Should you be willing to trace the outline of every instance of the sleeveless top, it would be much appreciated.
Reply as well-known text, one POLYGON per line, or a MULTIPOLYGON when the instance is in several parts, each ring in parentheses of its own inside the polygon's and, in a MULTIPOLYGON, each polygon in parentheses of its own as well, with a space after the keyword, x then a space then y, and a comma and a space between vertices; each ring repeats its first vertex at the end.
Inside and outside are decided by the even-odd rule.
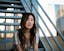
MULTIPOLYGON (((30 45, 30 40, 26 42, 23 44, 23 51, 29 51, 31 50, 29 49, 34 47, 30 45)), ((20 42, 20 41, 17 34, 18 34, 18 30, 15 34, 15 43, 16 45, 21 43, 20 42)), ((37 43, 38 45, 39 40, 39 36, 37 32, 34 40, 36 44, 37 43)))

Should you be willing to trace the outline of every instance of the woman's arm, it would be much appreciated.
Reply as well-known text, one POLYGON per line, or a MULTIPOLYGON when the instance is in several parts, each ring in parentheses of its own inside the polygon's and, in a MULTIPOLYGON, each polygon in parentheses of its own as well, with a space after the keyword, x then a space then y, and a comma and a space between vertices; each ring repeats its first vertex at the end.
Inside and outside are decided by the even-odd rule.
POLYGON ((15 34, 15 42, 16 50, 18 51, 22 51, 22 49, 20 45, 20 41, 17 34, 18 34, 18 30, 15 34))
POLYGON ((16 44, 16 47, 17 51, 23 51, 19 43, 17 46, 16 44))
POLYGON ((38 51, 38 47, 39 39, 39 35, 37 33, 34 39, 34 51, 38 51))
POLYGON ((34 43, 34 51, 38 51, 38 44, 36 43, 34 43))

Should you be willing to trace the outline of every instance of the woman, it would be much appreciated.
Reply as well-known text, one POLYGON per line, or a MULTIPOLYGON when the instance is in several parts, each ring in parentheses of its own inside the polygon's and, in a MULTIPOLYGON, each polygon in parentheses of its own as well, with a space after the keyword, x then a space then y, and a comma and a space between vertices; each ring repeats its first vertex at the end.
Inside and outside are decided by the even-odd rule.
POLYGON ((38 35, 36 34, 37 30, 35 22, 35 16, 31 13, 24 13, 22 17, 20 25, 21 26, 21 30, 20 28, 17 33, 15 35, 16 39, 15 37, 16 43, 17 51, 29 51, 31 47, 32 46, 34 50, 34 51, 38 51, 38 35), (19 42, 18 40, 19 38, 19 42), (18 37, 17 38, 17 36, 18 36, 18 37))

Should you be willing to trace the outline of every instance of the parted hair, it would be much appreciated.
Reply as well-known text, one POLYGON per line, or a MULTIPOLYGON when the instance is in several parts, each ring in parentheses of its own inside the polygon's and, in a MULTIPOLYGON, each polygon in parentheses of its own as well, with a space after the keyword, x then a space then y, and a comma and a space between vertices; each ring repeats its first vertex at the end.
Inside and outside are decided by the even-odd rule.
POLYGON ((20 24, 21 28, 19 29, 18 30, 18 36, 22 46, 23 46, 24 42, 25 42, 25 38, 24 34, 26 29, 25 26, 27 19, 28 21, 29 15, 32 15, 34 19, 34 25, 33 26, 30 30, 30 43, 31 45, 35 37, 36 32, 36 28, 35 19, 35 15, 34 17, 33 13, 23 13, 23 16, 22 16, 20 24))

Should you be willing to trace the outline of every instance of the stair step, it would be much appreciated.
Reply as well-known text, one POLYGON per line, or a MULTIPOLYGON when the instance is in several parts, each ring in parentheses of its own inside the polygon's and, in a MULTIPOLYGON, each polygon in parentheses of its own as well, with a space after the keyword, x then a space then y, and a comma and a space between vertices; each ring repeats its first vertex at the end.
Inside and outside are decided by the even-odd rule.
POLYGON ((21 16, 0 16, 0 18, 5 19, 21 19, 21 16))
MULTIPOLYGON (((38 48, 38 51, 44 51, 44 48, 38 48)), ((30 49, 30 51, 33 51, 33 49, 30 49)))
POLYGON ((1 31, 0 29, 0 33, 15 33, 17 31, 1 31))
POLYGON ((5 8, 21 8, 22 10, 23 6, 19 5, 14 5, 4 4, 0 4, 0 7, 5 8))
POLYGON ((21 24, 17 23, 0 23, 0 25, 11 26, 19 26, 21 24))
MULTIPOLYGON (((39 48, 38 51, 44 51, 44 48, 39 48)), ((9 50, 1 50, 4 51, 11 51, 9 50)), ((30 49, 30 51, 33 51, 33 49, 30 49)))
POLYGON ((23 9, 22 11, 18 10, 19 11, 15 10, 6 10, 0 9, 0 12, 9 13, 25 13, 25 11, 23 9))
POLYGON ((4 3, 10 4, 8 3, 13 4, 19 4, 20 2, 21 1, 17 1, 5 0, 7 1, 3 0, 0 0, 0 4, 1 3, 5 4, 4 3))

